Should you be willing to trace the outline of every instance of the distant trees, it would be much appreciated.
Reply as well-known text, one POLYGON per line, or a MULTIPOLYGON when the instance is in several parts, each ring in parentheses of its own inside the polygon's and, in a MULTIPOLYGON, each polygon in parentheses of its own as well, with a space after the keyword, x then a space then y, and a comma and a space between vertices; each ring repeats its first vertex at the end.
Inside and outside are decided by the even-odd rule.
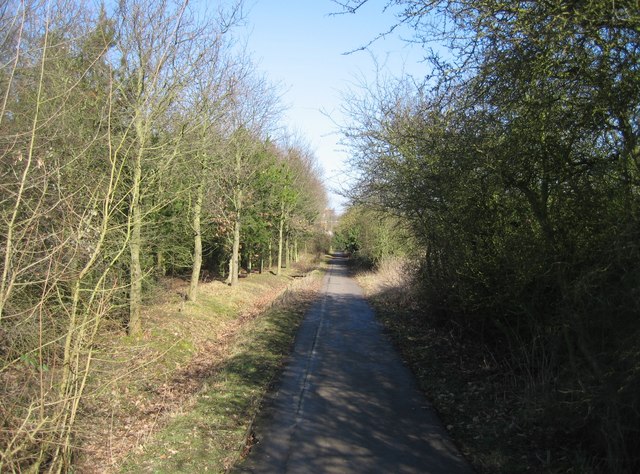
MULTIPOLYGON (((353 168, 359 173, 352 200, 365 206, 383 207, 408 219, 427 256, 423 260, 425 287, 431 304, 482 332, 497 350, 502 347, 533 378, 520 381, 535 384, 534 391, 545 394, 549 413, 562 403, 567 424, 581 431, 585 449, 595 449, 612 472, 639 469, 637 431, 639 402, 637 373, 640 300, 636 290, 640 284, 639 144, 640 110, 640 17, 636 2, 589 1, 585 2, 404 2, 399 21, 412 27, 419 42, 448 41, 450 56, 432 58, 434 76, 418 86, 406 79, 371 85, 361 99, 347 102, 352 122, 343 129, 353 149, 353 168)), ((344 7, 356 10, 363 2, 348 2, 344 7)))
MULTIPOLYGON (((242 245, 250 243, 264 252, 277 240, 275 230, 281 214, 279 188, 262 178, 276 169, 295 174, 301 161, 277 140, 271 140, 280 105, 271 85, 253 72, 253 65, 234 45, 234 28, 242 18, 242 3, 224 4, 214 17, 200 17, 184 2, 123 0, 110 7, 95 8, 83 1, 6 2, 0 10, 0 414, 3 428, 0 434, 0 470, 65 472, 71 469, 75 422, 89 375, 96 337, 104 328, 105 317, 118 322, 136 337, 146 330, 140 316, 143 295, 158 274, 191 275, 189 298, 195 301, 201 269, 206 265, 214 272, 231 260, 230 281, 236 282, 242 245)), ((287 219, 312 225, 326 204, 319 171, 310 166, 289 184, 296 190, 287 219)))
POLYGON ((276 193, 276 208, 279 212, 277 219, 278 225, 278 275, 284 263, 287 267, 291 260, 298 260, 298 244, 301 239, 308 239, 319 230, 317 226, 319 218, 327 207, 324 187, 317 177, 320 172, 308 147, 299 140, 290 140, 284 148, 279 171, 280 176, 276 193))
POLYGON ((383 210, 365 206, 354 205, 348 208, 344 214, 340 216, 333 240, 336 249, 347 252, 362 265, 369 266, 376 266, 389 259, 411 257, 415 255, 416 249, 409 222, 401 217, 393 215, 383 210))

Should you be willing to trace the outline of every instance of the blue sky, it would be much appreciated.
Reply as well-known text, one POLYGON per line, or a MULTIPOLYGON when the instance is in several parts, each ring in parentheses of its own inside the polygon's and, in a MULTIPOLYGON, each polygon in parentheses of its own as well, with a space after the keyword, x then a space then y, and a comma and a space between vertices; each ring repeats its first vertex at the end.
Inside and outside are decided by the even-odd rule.
MULTIPOLYGON (((419 48, 411 47, 396 34, 376 42, 366 51, 343 54, 365 45, 379 34, 386 31, 395 22, 391 12, 382 13, 385 0, 370 0, 359 13, 335 16, 329 15, 340 8, 330 0, 248 0, 249 14, 247 22, 248 47, 259 67, 271 81, 280 83, 284 92, 283 101, 288 108, 285 114, 285 122, 288 127, 304 137, 311 146, 324 170, 328 188, 339 187, 344 179, 340 174, 345 168, 346 154, 339 144, 340 137, 335 123, 322 112, 330 114, 332 119, 341 124, 345 120, 340 113, 341 93, 363 78, 373 78, 375 69, 372 56, 385 66, 389 73, 396 75, 403 71, 418 75, 426 75, 425 66, 420 63, 421 53, 419 48)), ((339 196, 330 191, 330 204, 338 210, 345 201, 339 196)))

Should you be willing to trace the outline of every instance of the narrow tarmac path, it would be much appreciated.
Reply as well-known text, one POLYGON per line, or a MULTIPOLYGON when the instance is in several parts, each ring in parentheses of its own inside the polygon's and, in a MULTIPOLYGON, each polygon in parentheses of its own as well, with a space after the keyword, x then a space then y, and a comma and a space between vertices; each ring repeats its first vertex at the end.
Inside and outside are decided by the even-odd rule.
POLYGON ((255 428, 256 444, 237 472, 255 473, 473 473, 471 469, 457 452, 429 404, 417 387, 415 380, 385 336, 371 309, 363 298, 361 289, 348 275, 345 259, 337 257, 332 260, 323 284, 322 297, 310 309, 298 333, 293 353, 283 374, 279 389, 255 428))

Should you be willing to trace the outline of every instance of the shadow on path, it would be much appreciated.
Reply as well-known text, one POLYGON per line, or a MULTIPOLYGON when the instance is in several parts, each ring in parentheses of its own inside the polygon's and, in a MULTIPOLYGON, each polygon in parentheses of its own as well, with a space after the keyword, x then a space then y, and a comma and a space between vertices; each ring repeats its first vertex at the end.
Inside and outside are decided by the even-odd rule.
POLYGON ((412 376, 386 338, 356 283, 349 277, 345 257, 337 256, 331 260, 330 270, 325 277, 322 296, 311 308, 299 330, 293 353, 285 370, 278 390, 255 429, 257 443, 244 463, 237 468, 236 472, 275 473, 469 473, 473 472, 456 450, 412 376))

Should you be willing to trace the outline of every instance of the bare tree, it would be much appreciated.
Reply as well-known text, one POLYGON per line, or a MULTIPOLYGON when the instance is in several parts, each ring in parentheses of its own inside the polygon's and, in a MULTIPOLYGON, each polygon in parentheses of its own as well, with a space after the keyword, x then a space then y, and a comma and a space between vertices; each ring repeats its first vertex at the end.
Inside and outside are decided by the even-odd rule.
POLYGON ((238 280, 242 219, 245 202, 250 196, 253 178, 260 169, 261 163, 260 151, 264 149, 264 140, 280 110, 274 87, 263 78, 247 74, 235 87, 232 93, 232 109, 227 121, 228 129, 232 131, 226 135, 225 158, 221 164, 220 171, 215 181, 221 194, 224 198, 225 206, 232 224, 231 251, 228 282, 232 285, 237 284, 238 280))
POLYGON ((122 0, 119 5, 118 15, 119 40, 118 45, 121 62, 119 93, 127 122, 121 138, 123 152, 127 154, 130 177, 129 204, 129 249, 130 259, 129 330, 130 334, 139 334, 142 329, 140 314, 144 273, 141 262, 141 254, 143 246, 142 232, 145 210, 142 200, 146 186, 152 184, 153 169, 165 168, 179 153, 184 130, 177 130, 175 124, 167 124, 167 118, 176 116, 169 113, 180 99, 187 86, 191 71, 195 71, 207 51, 193 47, 205 32, 204 26, 195 24, 187 8, 188 2, 173 4, 165 0, 152 2, 133 0, 122 0))
MULTIPOLYGON (((193 205, 191 211, 191 225, 193 233, 193 259, 190 285, 188 295, 189 300, 196 301, 198 285, 202 263, 202 221, 206 203, 212 200, 207 198, 213 189, 206 184, 213 179, 223 157, 223 137, 222 126, 233 107, 232 94, 243 73, 243 62, 232 55, 230 48, 233 44, 233 40, 224 41, 222 33, 216 37, 216 43, 209 47, 208 61, 198 75, 193 88, 194 98, 191 108, 193 122, 199 124, 195 128, 186 158, 189 162, 187 166, 193 183, 191 190, 193 197, 193 205)), ((207 209, 214 212, 218 209, 207 209)), ((230 25, 228 20, 224 25, 230 25)))

